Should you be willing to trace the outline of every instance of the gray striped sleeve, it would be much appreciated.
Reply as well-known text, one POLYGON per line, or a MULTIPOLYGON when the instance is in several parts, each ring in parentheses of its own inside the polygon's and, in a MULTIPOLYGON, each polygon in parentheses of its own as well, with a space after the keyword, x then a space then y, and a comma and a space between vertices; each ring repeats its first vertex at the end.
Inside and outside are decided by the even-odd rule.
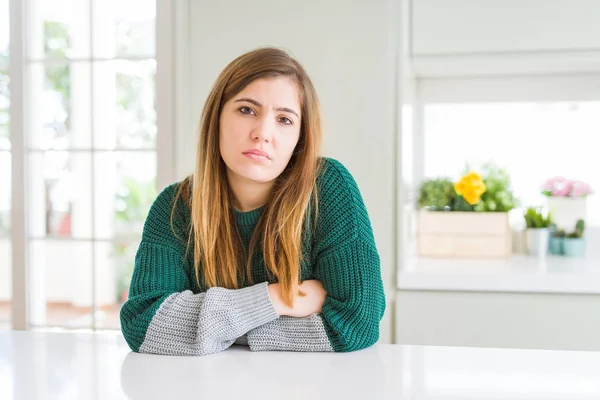
POLYGON ((322 318, 318 314, 314 314, 308 317, 298 318, 284 316, 256 328, 248 332, 247 337, 247 341, 249 346, 252 351, 287 351, 310 352, 332 352, 333 349, 327 335, 324 327, 322 318))
POLYGON ((267 282, 241 289, 233 290, 215 287, 204 293, 194 294, 189 290, 169 296, 161 305, 151 321, 139 351, 145 353, 172 355, 200 356, 219 352, 231 346, 237 338, 253 329, 276 319, 278 316, 268 294, 267 282))

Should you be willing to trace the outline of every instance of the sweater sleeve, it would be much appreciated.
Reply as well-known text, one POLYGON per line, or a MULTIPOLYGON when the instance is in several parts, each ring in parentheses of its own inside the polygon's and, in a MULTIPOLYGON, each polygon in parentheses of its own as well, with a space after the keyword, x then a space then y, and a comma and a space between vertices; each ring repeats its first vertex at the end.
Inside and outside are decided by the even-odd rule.
POLYGON ((238 290, 233 290, 216 287, 200 293, 193 293, 184 265, 185 248, 181 241, 172 234, 170 222, 170 212, 174 194, 173 188, 169 187, 158 196, 150 210, 145 224, 141 243, 137 251, 128 299, 121 309, 120 316, 122 332, 130 348, 135 352, 170 355, 186 355, 197 356, 211 354, 224 350, 233 344, 236 339, 250 330, 278 318, 269 296, 266 282, 238 290))
POLYGON ((371 346, 379 340, 379 326, 386 306, 380 267, 380 261, 367 211, 356 183, 346 168, 337 161, 328 159, 325 165, 326 170, 320 182, 320 198, 315 245, 316 256, 314 270, 315 277, 321 281, 327 293, 321 313, 304 318, 282 317, 251 330, 246 336, 251 350, 323 351, 347 352, 358 350, 371 346))

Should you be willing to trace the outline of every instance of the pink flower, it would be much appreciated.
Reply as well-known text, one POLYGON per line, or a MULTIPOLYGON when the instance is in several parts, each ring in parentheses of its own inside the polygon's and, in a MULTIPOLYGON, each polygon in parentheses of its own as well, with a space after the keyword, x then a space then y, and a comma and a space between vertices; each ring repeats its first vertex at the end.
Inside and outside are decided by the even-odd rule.
POLYGON ((565 185, 565 186, 553 189, 551 193, 553 195, 551 196, 560 197, 565 197, 569 195, 571 190, 571 188, 570 187, 565 185))
POLYGON ((548 196, 559 197, 565 197, 569 196, 574 197, 581 197, 589 195, 593 193, 589 185, 581 181, 577 181, 569 180, 561 176, 557 176, 547 180, 541 187, 542 193, 548 196))
POLYGON ((565 182, 566 182, 566 178, 559 176, 548 179, 544 184, 543 183, 541 190, 550 192, 552 191, 558 186, 565 182))
POLYGON ((571 188, 570 183, 565 177, 560 176, 556 176, 547 180, 542 186, 542 191, 548 195, 555 196, 568 196, 571 188))
POLYGON ((574 181, 572 184, 572 189, 570 195, 574 197, 583 197, 588 195, 593 194, 593 192, 590 186, 586 183, 579 181, 574 181))

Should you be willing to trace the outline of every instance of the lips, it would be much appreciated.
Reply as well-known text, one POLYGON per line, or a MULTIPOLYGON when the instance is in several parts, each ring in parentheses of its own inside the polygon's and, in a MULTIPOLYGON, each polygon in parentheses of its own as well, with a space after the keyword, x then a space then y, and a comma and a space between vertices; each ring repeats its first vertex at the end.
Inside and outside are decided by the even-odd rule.
POLYGON ((257 149, 253 149, 243 152, 243 154, 248 155, 253 155, 259 157, 263 157, 270 160, 270 158, 269 154, 261 150, 257 149))

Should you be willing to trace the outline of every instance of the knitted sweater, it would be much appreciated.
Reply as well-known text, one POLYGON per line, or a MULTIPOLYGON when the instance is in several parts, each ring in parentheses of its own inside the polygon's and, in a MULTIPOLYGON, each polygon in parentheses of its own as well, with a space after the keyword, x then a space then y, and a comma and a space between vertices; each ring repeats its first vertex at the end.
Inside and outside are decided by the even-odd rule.
MULTIPOLYGON (((379 339, 379 325, 385 310, 385 300, 378 253, 367 211, 355 181, 347 169, 337 160, 323 158, 323 166, 317 178, 318 200, 318 216, 315 230, 310 229, 303 244, 305 256, 300 269, 300 280, 317 279, 322 282, 327 294, 321 313, 302 318, 278 316, 268 294, 269 276, 259 247, 255 250, 259 255, 253 258, 251 274, 255 283, 236 290, 216 287, 204 291, 196 285, 192 251, 186 253, 186 243, 174 235, 171 226, 171 212, 179 182, 169 186, 158 195, 151 207, 144 226, 141 243, 138 249, 128 297, 120 312, 122 333, 131 349, 136 352, 171 355, 206 355, 222 351, 234 344, 248 345, 252 351, 274 350, 295 351, 326 351, 349 352, 372 346, 379 339)), ((265 206, 248 212, 235 211, 238 229, 243 242, 248 245, 254 229, 265 206)), ((185 232, 190 223, 190 210, 183 200, 179 200, 174 215, 174 231, 185 232)))

